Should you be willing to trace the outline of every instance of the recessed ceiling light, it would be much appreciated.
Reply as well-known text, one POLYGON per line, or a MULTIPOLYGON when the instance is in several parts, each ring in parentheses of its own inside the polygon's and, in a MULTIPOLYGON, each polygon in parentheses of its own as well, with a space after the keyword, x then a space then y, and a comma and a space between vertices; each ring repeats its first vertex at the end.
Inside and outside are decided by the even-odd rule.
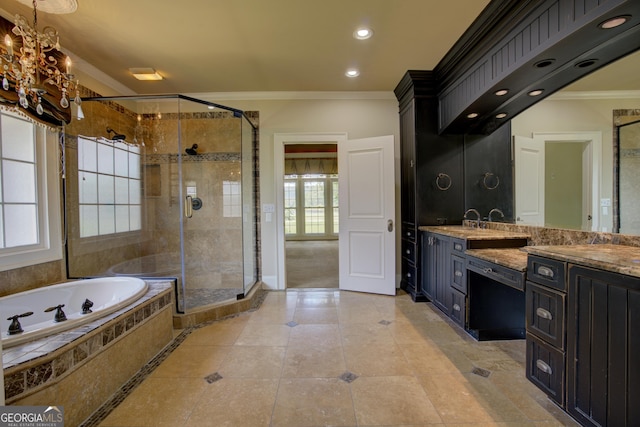
POLYGON ((351 78, 359 76, 360 72, 356 69, 348 69, 345 74, 347 77, 351 77, 351 78))
POLYGON ((543 92, 543 90, 541 89, 536 89, 538 90, 533 90, 529 92, 528 91, 528 95, 533 97, 534 96, 538 96, 542 94, 543 92))
POLYGON ((498 119, 502 119, 506 117, 507 117, 507 113, 502 112, 504 113, 499 113, 494 116, 498 119))
POLYGON ((215 106, 211 105, 210 105, 206 107, 210 110, 216 109, 215 108, 215 106))
POLYGON ((161 80, 164 78, 159 74, 157 73, 155 69, 151 68, 129 68, 129 70, 136 79, 141 80, 148 81, 161 80))
POLYGON ((474 112, 475 113, 469 113, 466 117, 470 119, 472 119, 478 117, 479 114, 474 112))
POLYGON ((497 96, 503 96, 507 94, 509 92, 508 89, 503 89, 496 91, 494 94, 497 96))
POLYGON ((544 59, 539 61, 534 64, 534 67, 539 68, 544 68, 551 65, 555 62, 555 59, 550 58, 548 59, 544 59))
POLYGON ((596 59, 588 59, 579 62, 574 65, 574 67, 579 68, 585 68, 593 66, 597 61, 596 59))
POLYGON ((622 25, 628 21, 631 17, 630 15, 625 15, 621 16, 618 16, 607 20, 599 24, 599 27, 603 29, 611 29, 619 26, 622 25))
POLYGON ((373 30, 369 28, 365 27, 359 27, 353 34, 354 38, 355 38, 359 40, 363 40, 371 38, 373 34, 373 30))

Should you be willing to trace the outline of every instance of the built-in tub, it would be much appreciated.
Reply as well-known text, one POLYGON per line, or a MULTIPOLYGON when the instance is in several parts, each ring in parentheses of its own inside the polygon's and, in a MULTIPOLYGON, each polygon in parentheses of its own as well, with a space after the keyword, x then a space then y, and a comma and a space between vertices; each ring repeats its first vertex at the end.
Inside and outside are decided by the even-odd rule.
POLYGON ((148 285, 141 279, 132 277, 110 277, 80 280, 40 288, 11 295, 0 298, 0 324, 3 349, 73 328, 110 314, 132 303, 147 292, 148 285), (18 318, 24 332, 11 335, 7 332, 11 323, 10 317, 29 312, 34 312, 30 316, 18 318), (56 310, 45 312, 48 308, 57 306, 62 304, 67 320, 59 322, 54 321, 56 310), (82 306, 87 298, 92 302, 91 312, 87 314, 82 314, 82 306))

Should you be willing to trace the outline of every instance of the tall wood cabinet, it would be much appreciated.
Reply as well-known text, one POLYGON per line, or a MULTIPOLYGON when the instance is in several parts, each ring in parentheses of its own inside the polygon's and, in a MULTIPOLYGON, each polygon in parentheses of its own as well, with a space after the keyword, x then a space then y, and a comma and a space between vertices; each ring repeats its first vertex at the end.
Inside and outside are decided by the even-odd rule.
POLYGON ((422 289, 421 278, 423 267, 421 263, 419 225, 461 224, 464 212, 463 149, 463 135, 438 135, 438 106, 437 87, 435 75, 432 71, 408 71, 394 90, 399 103, 401 158, 401 190, 402 276, 401 287, 409 293, 414 301, 428 301, 428 297, 422 289))

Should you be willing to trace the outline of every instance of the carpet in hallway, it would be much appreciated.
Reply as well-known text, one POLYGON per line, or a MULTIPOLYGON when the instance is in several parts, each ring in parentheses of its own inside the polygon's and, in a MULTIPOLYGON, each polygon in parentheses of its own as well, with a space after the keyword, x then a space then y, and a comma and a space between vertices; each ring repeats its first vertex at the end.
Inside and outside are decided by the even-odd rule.
POLYGON ((289 241, 285 242, 286 260, 287 288, 338 288, 338 240, 324 240, 322 241, 289 241))

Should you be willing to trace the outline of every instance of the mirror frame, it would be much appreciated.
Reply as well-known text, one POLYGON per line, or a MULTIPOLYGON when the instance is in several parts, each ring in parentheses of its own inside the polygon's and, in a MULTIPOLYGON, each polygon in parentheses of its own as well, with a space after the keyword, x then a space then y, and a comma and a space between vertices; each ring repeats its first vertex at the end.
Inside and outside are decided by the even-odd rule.
POLYGON ((619 196, 620 186, 619 179, 620 181, 620 162, 619 153, 620 149, 619 132, 620 127, 629 123, 640 120, 640 109, 617 109, 613 111, 613 130, 612 134, 613 152, 613 188, 613 201, 612 205, 613 223, 612 233, 619 233, 620 223, 619 207, 620 200, 619 196))

